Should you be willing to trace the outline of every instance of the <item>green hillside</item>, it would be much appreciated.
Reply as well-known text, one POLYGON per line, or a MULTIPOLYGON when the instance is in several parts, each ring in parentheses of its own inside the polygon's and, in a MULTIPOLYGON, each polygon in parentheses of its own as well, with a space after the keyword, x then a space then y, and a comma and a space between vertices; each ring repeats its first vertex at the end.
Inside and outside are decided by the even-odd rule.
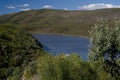
POLYGON ((1 24, 5 23, 9 24, 13 24, 18 26, 18 28, 23 28, 21 29, 26 30, 32 33, 51 33, 64 34, 73 35, 84 36, 88 36, 88 31, 91 27, 92 26, 96 23, 97 23, 98 20, 102 18, 106 20, 108 20, 109 24, 112 26, 113 23, 115 19, 120 19, 120 8, 115 8, 111 9, 107 9, 91 10, 80 10, 74 11, 56 10, 51 10, 47 9, 35 10, 26 11, 13 14, 8 14, 0 16, 0 22, 1 24))
POLYGON ((31 35, 25 32, 18 30, 13 26, 7 25, 0 25, 0 80, 6 80, 6 78, 11 78, 8 80, 13 80, 18 79, 16 80, 20 79, 20 77, 22 73, 22 72, 27 65, 32 61, 36 60, 38 56, 42 56, 44 52, 43 52, 41 44, 34 39, 31 35))

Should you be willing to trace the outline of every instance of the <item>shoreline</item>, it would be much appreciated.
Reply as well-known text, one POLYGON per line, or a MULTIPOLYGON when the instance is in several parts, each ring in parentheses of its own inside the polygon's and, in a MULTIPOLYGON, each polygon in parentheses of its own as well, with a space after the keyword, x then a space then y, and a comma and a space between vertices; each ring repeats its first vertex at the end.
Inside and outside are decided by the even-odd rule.
POLYGON ((67 34, 62 34, 50 33, 30 33, 33 34, 41 34, 50 35, 54 35, 67 36, 78 37, 85 38, 89 39, 89 37, 83 36, 79 36, 67 34))

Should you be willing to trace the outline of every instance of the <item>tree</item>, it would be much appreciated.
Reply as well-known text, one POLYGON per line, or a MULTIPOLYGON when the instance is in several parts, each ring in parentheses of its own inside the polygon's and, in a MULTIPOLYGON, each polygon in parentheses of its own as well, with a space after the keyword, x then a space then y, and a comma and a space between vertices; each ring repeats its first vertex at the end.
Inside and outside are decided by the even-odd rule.
POLYGON ((120 59, 120 22, 115 22, 115 25, 112 27, 108 27, 108 26, 105 21, 104 21, 100 22, 101 23, 95 25, 90 32, 90 53, 88 57, 89 57, 89 60, 92 64, 93 62, 95 66, 99 69, 101 68, 104 71, 109 74, 110 74, 110 77, 108 77, 112 79, 119 80, 120 78, 120 64, 118 64, 118 59, 120 59))
POLYGON ((92 79, 97 80, 97 75, 95 71, 93 70, 89 64, 90 63, 84 62, 80 59, 79 55, 75 54, 66 55, 60 54, 61 55, 54 56, 50 55, 46 55, 39 58, 38 61, 37 67, 38 75, 40 76, 40 80, 94 80, 92 79))

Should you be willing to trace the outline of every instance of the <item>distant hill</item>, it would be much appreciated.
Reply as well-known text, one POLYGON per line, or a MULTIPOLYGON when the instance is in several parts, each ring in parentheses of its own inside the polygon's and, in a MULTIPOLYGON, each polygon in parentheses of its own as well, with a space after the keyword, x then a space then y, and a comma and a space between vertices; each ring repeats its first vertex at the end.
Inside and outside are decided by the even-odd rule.
POLYGON ((112 26, 114 19, 120 19, 120 8, 110 8, 112 9, 108 9, 90 10, 78 10, 74 11, 60 10, 53 10, 47 9, 33 10, 21 12, 12 14, 8 14, 0 16, 0 24, 13 24, 17 26, 18 26, 18 28, 28 31, 32 33, 52 33, 73 35, 84 36, 88 36, 88 31, 91 27, 92 25, 93 27, 96 22, 97 24, 97 20, 102 18, 106 20, 108 20, 110 26, 112 26))

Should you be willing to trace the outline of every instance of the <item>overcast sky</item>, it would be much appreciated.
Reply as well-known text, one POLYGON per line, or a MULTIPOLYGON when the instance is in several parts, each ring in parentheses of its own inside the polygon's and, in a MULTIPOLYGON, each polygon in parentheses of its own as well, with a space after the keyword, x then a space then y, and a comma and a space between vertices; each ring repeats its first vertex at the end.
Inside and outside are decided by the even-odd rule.
POLYGON ((70 10, 91 10, 105 8, 120 8, 120 0, 0 0, 0 15, 3 14, 12 13, 22 11, 26 11, 34 9, 43 9, 41 8, 50 9, 55 9, 70 10))

